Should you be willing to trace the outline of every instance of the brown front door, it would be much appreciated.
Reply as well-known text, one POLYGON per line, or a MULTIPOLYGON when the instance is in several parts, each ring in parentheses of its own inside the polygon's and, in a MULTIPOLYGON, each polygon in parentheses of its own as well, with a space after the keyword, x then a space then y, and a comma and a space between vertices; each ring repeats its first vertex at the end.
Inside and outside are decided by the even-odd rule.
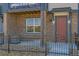
POLYGON ((66 35, 67 32, 67 24, 66 26, 67 22, 66 23, 67 19, 67 16, 56 16, 56 41, 59 42, 66 42, 67 38, 66 40, 67 34, 66 35))

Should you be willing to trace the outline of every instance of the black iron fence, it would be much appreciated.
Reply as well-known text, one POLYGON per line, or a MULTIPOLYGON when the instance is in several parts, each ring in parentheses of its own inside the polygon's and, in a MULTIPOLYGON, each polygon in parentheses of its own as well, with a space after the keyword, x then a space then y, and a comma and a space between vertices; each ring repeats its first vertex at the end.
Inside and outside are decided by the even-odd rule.
POLYGON ((2 32, 0 35, 0 45, 4 44, 4 34, 2 32))
POLYGON ((78 49, 79 45, 77 44, 79 44, 77 35, 73 34, 72 37, 72 42, 55 42, 51 40, 47 40, 37 39, 32 39, 22 38, 19 36, 13 37, 9 35, 7 39, 7 43, 3 43, 4 41, 4 35, 0 37, 1 42, 0 40, 1 44, 0 45, 0 50, 2 51, 6 51, 7 53, 8 54, 4 53, 7 55, 25 55, 28 56, 29 55, 36 56, 34 55, 39 56, 39 55, 41 56, 45 55, 43 56, 65 56, 74 55, 78 55, 77 51, 78 53, 78 49), (43 47, 42 44, 41 43, 43 43, 43 47))

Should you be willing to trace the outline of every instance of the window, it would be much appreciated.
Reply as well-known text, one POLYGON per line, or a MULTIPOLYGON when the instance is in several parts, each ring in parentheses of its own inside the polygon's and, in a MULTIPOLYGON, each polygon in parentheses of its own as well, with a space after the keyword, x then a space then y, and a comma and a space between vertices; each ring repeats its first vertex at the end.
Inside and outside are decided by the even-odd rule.
POLYGON ((2 14, 2 6, 0 4, 0 14, 2 14))
POLYGON ((3 33, 3 21, 1 17, 0 18, 0 33, 3 33))
POLYGON ((26 21, 26 32, 36 32, 34 33, 39 32, 40 32, 40 28, 41 22, 40 18, 27 18, 26 21))

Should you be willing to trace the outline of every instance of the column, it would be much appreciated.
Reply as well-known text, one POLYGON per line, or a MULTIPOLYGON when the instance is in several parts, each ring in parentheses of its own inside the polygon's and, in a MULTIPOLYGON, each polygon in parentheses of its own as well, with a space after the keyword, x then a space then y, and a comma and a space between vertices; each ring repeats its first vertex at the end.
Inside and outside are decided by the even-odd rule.
POLYGON ((7 41, 8 36, 7 38, 8 32, 8 25, 7 27, 8 19, 8 14, 6 13, 3 14, 3 18, 4 22, 3 25, 4 37, 4 44, 7 44, 8 39, 7 41))

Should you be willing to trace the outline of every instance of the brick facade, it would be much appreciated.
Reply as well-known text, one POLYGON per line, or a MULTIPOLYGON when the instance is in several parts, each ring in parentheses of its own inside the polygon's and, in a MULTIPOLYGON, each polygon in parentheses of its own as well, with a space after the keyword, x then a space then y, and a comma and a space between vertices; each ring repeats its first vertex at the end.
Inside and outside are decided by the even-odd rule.
MULTIPOLYGON (((55 36, 53 32, 54 32, 54 26, 52 22, 53 17, 54 19, 54 14, 53 13, 49 13, 49 11, 45 10, 45 12, 43 16, 44 17, 47 17, 45 18, 44 18, 44 22, 42 22, 43 19, 41 19, 41 29, 41 33, 29 33, 25 32, 25 26, 26 28, 25 23, 25 19, 27 18, 36 17, 40 17, 41 18, 42 11, 38 10, 34 10, 36 11, 30 11, 16 12, 7 12, 3 14, 4 24, 4 34, 5 38, 7 35, 11 35, 11 37, 21 36, 20 37, 25 39, 23 40, 28 39, 41 39, 42 37, 42 27, 44 23, 45 28, 44 29, 45 33, 44 31, 44 37, 45 39, 55 41, 55 36)), ((74 34, 74 32, 77 32, 77 28, 78 24, 77 23, 78 17, 78 13, 76 12, 72 12, 72 34, 74 34)), ((59 12, 59 14, 67 14, 64 12, 59 12)), ((71 8, 74 9, 76 8, 74 6, 70 6, 73 4, 69 5, 71 4, 67 5, 68 6, 74 7, 75 8, 71 8)), ((76 7, 77 9, 77 6, 78 5, 74 4, 76 7)), ((57 8, 61 8, 62 7, 57 7, 57 4, 56 6, 57 8)), ((55 15, 57 15, 56 12, 55 15)), ((52 5, 54 4, 49 4, 52 5)), ((51 8, 52 10, 52 7, 51 8)))

